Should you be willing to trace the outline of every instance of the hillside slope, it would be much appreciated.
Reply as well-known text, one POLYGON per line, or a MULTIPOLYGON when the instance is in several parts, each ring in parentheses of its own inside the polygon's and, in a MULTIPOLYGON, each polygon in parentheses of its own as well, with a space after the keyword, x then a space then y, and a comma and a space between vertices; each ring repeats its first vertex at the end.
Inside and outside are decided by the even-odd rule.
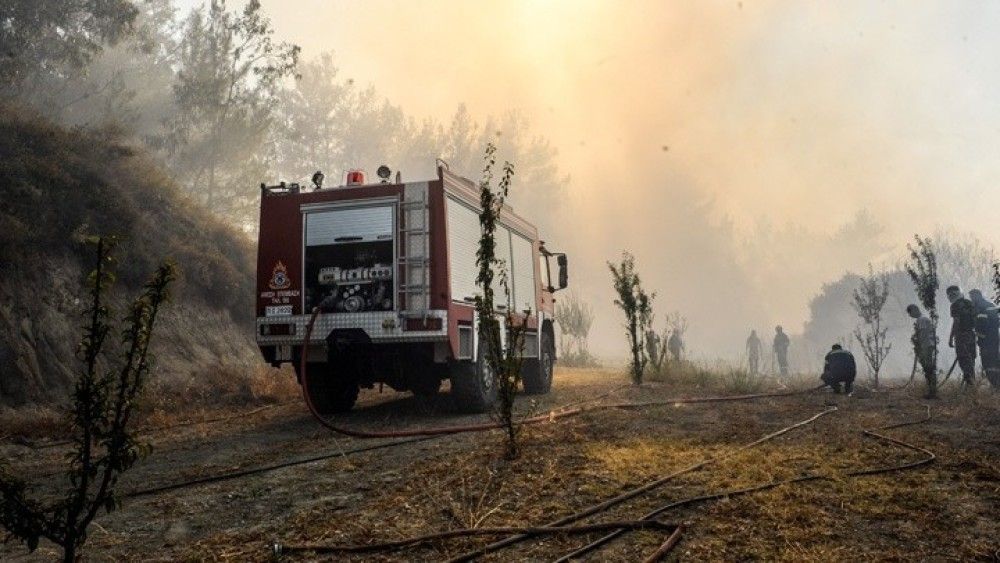
POLYGON ((159 262, 168 257, 178 262, 182 272, 153 343, 157 362, 157 389, 191 389, 198 386, 208 371, 221 364, 250 367, 256 361, 251 326, 253 248, 244 237, 183 196, 171 179, 138 149, 113 129, 94 132, 62 129, 19 107, 0 106, 0 405, 53 402, 65 398, 79 366, 74 353, 80 334, 83 282, 92 258, 80 240, 87 234, 116 234, 124 239, 119 251, 118 282, 112 293, 118 308, 139 291, 141 285, 159 262))

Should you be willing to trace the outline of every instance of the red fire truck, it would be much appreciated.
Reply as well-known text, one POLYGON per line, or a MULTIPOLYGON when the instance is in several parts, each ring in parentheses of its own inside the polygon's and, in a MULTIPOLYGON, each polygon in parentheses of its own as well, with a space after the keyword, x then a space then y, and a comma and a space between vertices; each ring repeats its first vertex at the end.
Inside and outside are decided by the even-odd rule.
MULTIPOLYGON (((361 388, 381 384, 420 395, 436 395, 444 379, 449 379, 455 405, 464 412, 482 412, 492 407, 498 393, 480 345, 474 302, 478 289, 476 255, 480 234, 478 185, 439 166, 436 180, 403 183, 384 166, 379 168, 380 183, 366 183, 362 171, 348 172, 346 185, 325 188, 318 172, 310 188, 294 184, 262 185, 258 254, 256 339, 266 361, 275 366, 290 362, 299 374, 302 362, 308 362, 308 389, 315 408, 326 413, 350 410, 361 388), (320 309, 307 348, 308 357, 302 358, 307 326, 313 309, 320 309)), ((553 294, 567 285, 566 254, 548 252, 533 226, 505 205, 496 233, 497 256, 506 264, 513 307, 526 323, 522 380, 526 393, 547 393, 551 385, 554 361, 553 294)), ((504 303, 503 292, 497 288, 497 302, 504 303)), ((498 303, 498 313, 505 313, 507 305, 498 303)))

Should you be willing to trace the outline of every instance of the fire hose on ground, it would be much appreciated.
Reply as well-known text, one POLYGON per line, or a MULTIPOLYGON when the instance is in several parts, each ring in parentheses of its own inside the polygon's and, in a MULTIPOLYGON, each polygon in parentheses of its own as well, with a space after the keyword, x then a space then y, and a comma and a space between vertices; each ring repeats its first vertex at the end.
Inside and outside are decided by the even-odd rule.
MULTIPOLYGON (((201 420, 195 419, 162 426, 150 426, 138 429, 137 434, 148 435, 177 429, 185 427, 211 424, 249 417, 262 412, 291 404, 291 402, 283 402, 258 407, 250 410, 201 420)), ((73 440, 64 439, 40 444, 35 442, 25 441, 17 443, 35 450, 43 450, 73 444, 73 440)), ((0 436, 0 442, 6 439, 9 435, 0 436)))
MULTIPOLYGON (((779 487, 783 485, 830 479, 827 475, 811 474, 794 478, 774 481, 744 488, 693 497, 672 502, 657 508, 644 515, 641 520, 655 519, 668 511, 698 503, 726 498, 732 498, 779 487)), ((880 434, 872 430, 866 429, 861 433, 868 437, 888 442, 901 447, 922 453, 926 456, 916 461, 884 467, 869 468, 846 472, 844 477, 858 477, 899 471, 916 468, 931 463, 936 459, 936 455, 927 449, 880 434)), ((558 559, 555 563, 564 563, 580 557, 604 545, 623 534, 625 530, 617 530, 558 559)), ((888 425, 877 430, 885 430, 927 422, 931 418, 929 406, 925 418, 888 425)))
POLYGON ((675 532, 681 525, 646 519, 635 521, 621 521, 571 526, 517 527, 465 528, 429 534, 395 541, 373 544, 339 545, 307 544, 286 546, 275 543, 273 550, 275 555, 309 552, 319 554, 358 554, 391 551, 415 547, 439 541, 463 537, 520 534, 528 536, 582 534, 621 529, 629 530, 652 529, 675 532))
MULTIPOLYGON (((541 527, 529 528, 507 528, 517 535, 488 545, 480 549, 463 554, 450 561, 468 561, 539 535, 545 530, 552 534, 573 534, 608 529, 612 532, 556 560, 557 562, 567 562, 587 554, 629 531, 640 529, 672 529, 671 535, 645 561, 649 562, 662 560, 678 544, 683 530, 681 525, 664 523, 657 518, 668 511, 704 502, 747 495, 787 485, 831 479, 831 477, 816 473, 793 478, 768 482, 748 487, 686 498, 658 507, 638 520, 587 525, 567 526, 572 523, 605 510, 654 489, 672 479, 806 425, 838 409, 832 407, 811 417, 744 445, 720 458, 708 458, 700 462, 541 527), (651 527, 638 526, 642 522, 649 522, 651 527)), ((333 545, 273 546, 276 553, 300 552, 333 553, 368 553, 414 547, 440 540, 477 535, 494 535, 505 528, 491 528, 478 532, 474 529, 455 530, 408 539, 372 544, 348 545, 333 545)), ((931 418, 930 407, 927 412, 923 418, 862 430, 864 436, 885 442, 923 454, 921 459, 888 466, 873 467, 845 472, 845 477, 861 477, 913 469, 932 463, 937 456, 928 449, 877 432, 928 422, 931 418)))
MULTIPOLYGON (((557 526, 569 524, 609 509, 641 495, 652 491, 681 476, 695 471, 771 440, 799 428, 809 425, 822 417, 837 411, 837 407, 833 406, 826 409, 810 417, 743 445, 721 457, 709 457, 655 480, 625 492, 617 496, 565 517, 548 524, 557 526)), ((461 561, 469 561, 491 552, 507 547, 525 540, 528 536, 512 536, 512 537, 490 544, 480 549, 463 554, 450 560, 453 563, 461 561)))
MULTIPOLYGON (((304 398, 308 409, 315 419, 324 427, 336 433, 356 438, 366 439, 377 438, 396 438, 445 435, 492 430, 502 428, 502 423, 493 421, 469 424, 391 431, 369 431, 331 423, 317 410, 310 397, 308 377, 308 362, 303 360, 300 364, 300 376, 304 398)), ((709 397, 683 398, 660 401, 637 403, 618 403, 585 407, 568 408, 564 406, 547 414, 524 417, 516 422, 520 425, 532 425, 580 415, 584 413, 602 410, 640 408, 681 404, 692 404, 751 400, 765 398, 784 397, 804 394, 820 389, 823 385, 805 390, 709 397)), ((302 358, 308 358, 308 352, 315 322, 320 312, 319 308, 314 308, 306 328, 302 354, 302 358)), ((584 402, 591 402, 602 397, 596 397, 584 402)))
MULTIPOLYGON (((584 518, 603 511, 659 487, 677 477, 726 458, 809 424, 821 417, 836 411, 838 407, 830 407, 809 418, 786 427, 739 447, 726 455, 715 458, 711 457, 658 479, 609 499, 584 510, 550 523, 541 528, 566 529, 566 526, 584 518)), ((519 535, 488 545, 479 551, 462 556, 470 559, 524 540, 537 534, 526 532, 513 532, 519 535)), ((417 542, 405 540, 401 542, 387 542, 383 544, 370 544, 367 549, 375 551, 415 545, 417 542)), ((346 552, 357 552, 358 548, 351 546, 325 546, 323 553, 346 552)), ((281 546, 280 552, 299 551, 308 551, 307 546, 281 546)), ((457 560, 467 560, 462 558, 457 560)))
MULTIPOLYGON (((401 432, 372 432, 342 427, 328 423, 314 408, 305 392, 307 405, 313 415, 322 425, 335 432, 359 438, 412 438, 343 452, 344 451, 288 462, 253 468, 140 490, 136 490, 125 494, 126 498, 150 495, 193 486, 218 482, 281 469, 358 452, 362 452, 418 442, 437 436, 467 432, 490 430, 498 428, 497 423, 483 423, 471 425, 409 430, 401 432)), ((731 396, 684 398, 653 402, 635 403, 622 403, 586 408, 568 409, 573 403, 563 406, 547 415, 541 415, 522 419, 519 423, 534 424, 603 409, 619 408, 623 409, 682 404, 710 403, 732 401, 741 401, 772 397, 784 397, 811 392, 823 386, 806 390, 772 393, 765 393, 731 396)), ((303 388, 307 391, 308 375, 303 368, 303 388)), ((306 347, 308 345, 308 336, 316 317, 315 311, 310 321, 306 347)), ((588 402, 611 395, 613 391, 583 402, 588 402)))
MULTIPOLYGON (((374 433, 348 429, 354 437, 369 438, 404 437, 404 439, 348 450, 342 450, 296 460, 237 470, 219 474, 130 491, 124 494, 125 498, 148 496, 195 486, 226 481, 354 454, 383 449, 424 441, 456 432, 444 432, 434 428, 429 434, 419 430, 410 434, 374 433)), ((625 409, 686 403, 690 404, 734 400, 746 400, 774 396, 787 396, 812 391, 812 389, 806 391, 774 394, 745 395, 728 397, 708 397, 683 399, 644 403, 623 403, 612 405, 602 405, 601 409, 620 408, 625 409)), ((563 405, 553 411, 555 415, 541 415, 533 418, 540 422, 560 418, 569 414, 579 414, 597 409, 585 409, 566 411, 569 407, 582 403, 595 401, 613 394, 618 388, 587 400, 563 405)), ((459 432, 482 431, 496 429, 496 424, 486 423, 469 427, 459 432)), ((314 414, 322 422, 326 422, 320 415, 314 414)), ((461 427, 445 427, 446 430, 461 427)))
MULTIPOLYGON (((353 454, 405 445, 441 437, 449 433, 436 433, 431 435, 419 434, 407 438, 379 444, 313 456, 290 461, 237 470, 219 474, 130 491, 124 494, 125 498, 148 496, 200 485, 216 483, 317 462, 353 454)), ((661 403, 625 403, 617 405, 617 408, 639 408, 664 404, 674 404, 679 401, 665 401, 661 403)), ((561 412, 569 407, 577 404, 601 399, 614 393, 616 389, 609 392, 590 399, 560 406, 555 412, 561 412)), ((689 403, 712 402, 717 398, 696 398, 685 400, 689 403)), ((735 396, 733 400, 744 400, 748 397, 753 398, 758 396, 735 396)), ((481 430, 491 430, 497 427, 489 423, 481 430)), ((366 438, 372 438, 375 436, 362 436, 366 438)), ((613 408, 614 404, 606 407, 613 408)))

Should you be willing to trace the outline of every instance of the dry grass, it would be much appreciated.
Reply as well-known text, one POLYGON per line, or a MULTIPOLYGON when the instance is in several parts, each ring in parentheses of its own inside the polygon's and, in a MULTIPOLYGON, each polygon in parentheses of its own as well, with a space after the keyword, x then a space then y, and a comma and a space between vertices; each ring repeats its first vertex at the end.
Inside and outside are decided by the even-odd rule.
MULTIPOLYGON (((723 362, 706 363, 683 360, 679 362, 666 361, 659 372, 652 372, 647 375, 649 380, 671 384, 679 388, 740 394, 760 393, 768 384, 770 379, 762 374, 752 375, 746 368, 723 362)), ((797 386, 803 378, 798 378, 794 381, 788 378, 779 382, 789 386, 797 386)), ((810 381, 807 385, 800 386, 816 385, 810 381)), ((776 379, 771 383, 779 383, 776 379)))
POLYGON ((67 427, 67 419, 65 414, 54 407, 46 406, 30 406, 16 409, 6 408, 0 408, 0 440, 11 438, 37 439, 44 437, 65 435, 67 427))
MULTIPOLYGON (((456 456, 452 448, 433 449, 422 459, 392 469, 393 478, 362 489, 351 505, 332 512, 322 506, 300 512, 273 532, 284 541, 353 543, 405 537, 460 527, 542 524, 709 457, 719 461, 681 477, 650 494, 601 515, 598 519, 635 518, 653 507, 690 496, 745 487, 808 474, 823 474, 825 480, 781 487, 728 500, 709 501, 666 514, 665 519, 692 523, 676 554, 685 560, 770 560, 797 561, 936 558, 946 554, 961 558, 982 558, 992 554, 1000 527, 994 517, 1000 507, 996 444, 989 453, 976 451, 964 431, 996 432, 1000 402, 995 395, 983 393, 942 401, 931 424, 892 431, 895 436, 932 447, 942 458, 928 469, 860 478, 845 477, 847 471, 917 459, 920 454, 861 437, 860 429, 917 417, 923 411, 915 393, 869 393, 841 402, 841 411, 753 449, 732 453, 738 446, 822 410, 826 394, 747 403, 654 408, 642 412, 606 411, 526 430, 523 457, 509 464, 499 464, 495 450, 481 441, 456 456)), ((508 549, 490 560, 549 560, 584 543, 583 539, 546 538, 508 549)), ((632 533, 597 553, 598 560, 631 561, 649 554, 664 538, 653 532, 632 533)), ((209 537, 191 553, 210 553, 224 545, 237 558, 263 559, 262 551, 250 535, 236 532, 209 537)), ((458 540, 429 549, 376 556, 376 560, 443 559, 487 540, 458 540)), ((712 375, 703 383, 696 367, 674 377, 718 389, 727 387, 724 377, 712 375)), ((369 467, 364 459, 332 461, 322 470, 366 472, 369 467)), ((631 389, 635 394, 677 393, 679 385, 631 389)))
MULTIPOLYGON (((294 401, 300 396, 300 389, 290 368, 280 370, 261 365, 245 369, 210 369, 197 376, 155 379, 145 390, 137 410, 139 426, 145 428, 160 428, 187 421, 219 417, 257 406, 272 405, 294 401)), ((0 440, 19 439, 62 439, 67 436, 68 428, 66 414, 57 407, 45 406, 0 409, 0 440)))
POLYGON ((728 392, 736 394, 746 394, 757 393, 763 390, 764 386, 764 378, 759 375, 751 374, 748 370, 741 368, 732 368, 730 367, 721 373, 724 389, 728 392))
POLYGON ((601 442, 584 446, 585 453, 593 461, 587 464, 599 474, 606 476, 623 485, 633 482, 637 479, 649 479, 667 472, 672 467, 689 465, 699 460, 708 453, 704 445, 687 440, 669 441, 645 438, 623 443, 609 442, 601 442))
POLYGON ((152 426, 167 426, 186 419, 200 418, 250 406, 268 405, 288 402, 296 399, 300 393, 294 374, 290 368, 280 370, 261 365, 249 368, 219 367, 207 369, 200 374, 154 381, 145 391, 140 411, 145 424, 152 426))
MULTIPOLYGON (((1000 442, 997 437, 1000 396, 986 392, 959 394, 948 389, 933 407, 934 418, 930 423, 887 431, 889 435, 933 449, 940 457, 933 465, 912 471, 857 478, 847 477, 849 471, 916 460, 919 453, 861 436, 861 430, 919 417, 925 411, 917 390, 873 391, 861 389, 851 398, 825 393, 733 403, 663 406, 641 410, 604 410, 523 430, 523 455, 512 463, 500 462, 496 435, 476 434, 449 437, 404 448, 331 459, 311 466, 294 485, 295 495, 282 517, 253 520, 240 515, 220 522, 164 556, 175 560, 268 560, 267 542, 368 543, 466 527, 537 525, 549 522, 706 459, 715 461, 590 520, 635 519, 652 509, 685 498, 813 474, 824 475, 824 480, 783 486, 747 495, 698 503, 665 513, 661 518, 690 525, 673 556, 681 560, 777 560, 781 561, 987 559, 999 548, 1000 526, 995 517, 1000 511, 1000 442), (840 410, 749 450, 738 447, 820 412, 835 400, 840 410)), ((172 506, 221 502, 245 513, 243 503, 269 502, 271 488, 289 487, 289 473, 272 473, 259 480, 235 483, 212 496, 195 490, 157 501, 172 506)), ((534 539, 500 552, 486 560, 552 560, 595 537, 534 539)), ((631 532, 595 553, 594 561, 634 561, 645 557, 665 539, 657 532, 631 532)), ((359 557, 355 560, 442 560, 487 542, 485 537, 452 541, 414 550, 359 557)), ((611 400, 652 400, 698 392, 669 384, 627 387, 611 400)), ((623 373, 603 370, 562 371, 556 381, 604 382, 607 387, 626 380, 623 373)), ((135 554, 132 548, 109 546, 109 556, 135 554)), ((723 377, 713 377, 712 385, 724 387, 723 377)))
POLYGON ((183 377, 161 378, 151 383, 145 394, 145 399, 152 408, 173 411, 182 411, 186 409, 226 405, 265 404, 287 401, 298 394, 298 386, 293 372, 289 369, 280 370, 261 365, 251 367, 218 365, 205 368, 202 372, 183 377))

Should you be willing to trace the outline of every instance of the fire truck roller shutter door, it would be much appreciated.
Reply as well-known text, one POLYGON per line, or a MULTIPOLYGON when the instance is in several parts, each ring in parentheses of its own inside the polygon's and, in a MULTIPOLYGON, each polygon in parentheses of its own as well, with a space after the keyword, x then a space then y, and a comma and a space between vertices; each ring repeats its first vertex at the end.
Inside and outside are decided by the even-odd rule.
MULTIPOLYGON (((481 231, 478 211, 474 208, 449 197, 447 201, 447 215, 452 300, 461 302, 481 294, 477 282, 478 270, 476 259, 481 231)), ((512 257, 511 250, 511 231, 506 226, 498 225, 495 234, 495 258, 503 261, 513 294, 515 283, 511 274, 512 257)), ((505 304, 506 300, 500 285, 500 265, 493 265, 494 279, 493 284, 497 305, 505 304)))
POLYGON ((477 276, 476 255, 480 233, 480 227, 478 213, 472 208, 450 197, 446 201, 446 207, 451 297, 455 301, 462 302, 467 298, 471 299, 479 293, 476 281, 477 276))
POLYGON ((379 203, 324 206, 305 209, 304 298, 306 311, 318 306, 328 313, 343 313, 382 312, 394 309, 395 287, 395 220, 393 203, 383 201, 379 203))
POLYGON ((518 311, 523 311, 530 308, 534 314, 536 307, 535 298, 536 284, 534 275, 533 252, 533 246, 531 241, 517 233, 513 233, 512 240, 513 297, 513 303, 518 311))
POLYGON ((359 207, 310 212, 307 219, 306 245, 310 246, 327 245, 361 240, 366 241, 383 240, 386 236, 393 237, 393 208, 389 205, 377 205, 379 206, 359 207))

